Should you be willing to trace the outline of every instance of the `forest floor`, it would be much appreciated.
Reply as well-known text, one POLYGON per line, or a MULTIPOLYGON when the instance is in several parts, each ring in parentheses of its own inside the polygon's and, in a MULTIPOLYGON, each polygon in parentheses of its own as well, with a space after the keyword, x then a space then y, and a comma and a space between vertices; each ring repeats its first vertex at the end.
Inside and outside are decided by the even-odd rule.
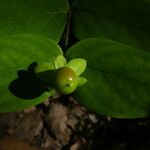
POLYGON ((71 97, 65 97, 57 95, 51 97, 43 103, 34 107, 20 112, 10 113, 0 113, 0 150, 150 150, 150 118, 140 119, 116 119, 106 116, 101 116, 89 111, 84 107, 79 104, 71 97))

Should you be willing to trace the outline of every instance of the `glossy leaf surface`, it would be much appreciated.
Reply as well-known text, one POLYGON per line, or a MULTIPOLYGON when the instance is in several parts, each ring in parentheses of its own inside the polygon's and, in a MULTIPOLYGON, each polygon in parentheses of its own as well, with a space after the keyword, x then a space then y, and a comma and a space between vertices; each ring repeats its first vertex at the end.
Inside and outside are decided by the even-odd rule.
POLYGON ((145 117, 149 115, 150 111, 150 54, 128 46, 120 43, 109 40, 97 38, 93 38, 84 40, 71 47, 67 53, 68 59, 71 59, 80 57, 86 59, 87 63, 87 68, 83 75, 87 80, 85 84, 78 88, 74 94, 75 99, 82 103, 88 108, 93 111, 100 114, 109 115, 113 117, 122 118, 130 118, 145 117))

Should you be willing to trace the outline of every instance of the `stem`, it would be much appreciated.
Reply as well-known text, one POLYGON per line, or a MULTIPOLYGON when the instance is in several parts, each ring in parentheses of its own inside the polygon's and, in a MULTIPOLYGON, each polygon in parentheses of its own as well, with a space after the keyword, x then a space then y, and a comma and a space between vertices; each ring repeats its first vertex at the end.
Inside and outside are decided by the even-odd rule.
POLYGON ((72 14, 71 9, 69 9, 68 16, 68 20, 66 30, 66 36, 65 40, 64 49, 66 50, 69 42, 70 32, 70 28, 71 18, 72 14))

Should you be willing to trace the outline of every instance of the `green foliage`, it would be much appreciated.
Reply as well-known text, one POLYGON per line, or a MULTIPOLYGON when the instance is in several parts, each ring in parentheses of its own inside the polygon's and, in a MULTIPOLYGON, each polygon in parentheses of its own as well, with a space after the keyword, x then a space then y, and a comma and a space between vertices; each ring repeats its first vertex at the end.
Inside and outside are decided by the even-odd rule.
POLYGON ((76 86, 81 86, 87 82, 87 79, 83 77, 78 77, 78 85, 76 86))
POLYGON ((62 34, 64 30, 66 24, 68 9, 68 5, 67 0, 0 0, 0 35, 13 34, 31 33, 49 37, 55 40, 55 41, 59 41, 62 34))
POLYGON ((50 61, 49 59, 49 62, 41 63, 43 64, 39 64, 35 67, 35 71, 38 75, 38 73, 50 70, 54 70, 64 66, 67 64, 66 59, 61 55, 56 56, 58 57, 52 57, 54 58, 50 61))
POLYGON ((58 55, 62 55, 62 52, 60 48, 56 43, 49 39, 41 36, 30 35, 24 34, 26 35, 21 35, 1 36, 0 39, 0 92, 1 90, 0 99, 0 111, 2 112, 11 111, 15 111, 20 110, 25 108, 39 103, 50 96, 53 93, 49 92, 46 92, 46 86, 41 82, 36 79, 33 73, 30 74, 30 71, 27 71, 27 68, 32 68, 28 70, 33 70, 31 69, 33 68, 28 66, 34 62, 43 63, 48 62, 52 59, 58 55))
MULTIPOLYGON (((76 86, 80 86, 82 85, 87 81, 84 77, 80 77, 80 76, 84 71, 86 68, 86 61, 85 59, 77 58, 71 60, 67 63, 66 59, 62 55, 58 55, 55 59, 55 56, 54 58, 51 62, 47 63, 39 64, 36 66, 34 70, 36 74, 36 76, 49 85, 49 87, 54 88, 59 86, 53 86, 57 84, 54 81, 55 75, 58 76, 56 81, 61 80, 63 79, 56 74, 57 70, 58 70, 64 67, 70 68, 76 75, 77 77, 77 82, 75 88, 76 86)), ((64 74, 66 74, 66 76, 64 76, 65 79, 69 78, 66 73, 63 71, 64 74)), ((66 94, 66 92, 65 92, 61 92, 59 93, 66 94)), ((67 93, 68 94, 73 93, 71 92, 67 93)), ((76 89, 74 88, 75 89, 71 91, 73 91, 76 89)), ((61 76, 63 76, 62 74, 61 76)), ((62 89, 61 91, 63 91, 62 89)))
POLYGON ((84 0, 75 0, 73 6, 74 11, 73 26, 73 31, 76 36, 80 39, 84 39, 90 37, 100 37, 109 39, 121 42, 135 47, 138 48, 146 50, 150 50, 150 5, 147 1, 141 0, 136 0, 138 1, 132 0, 94 0, 90 1, 84 0))
POLYGON ((75 71, 77 75, 81 75, 84 71, 86 68, 86 60, 85 59, 77 58, 75 59, 73 59, 69 61, 66 65, 68 67, 69 67, 75 71))
POLYGON ((144 117, 149 115, 150 101, 150 54, 128 46, 120 43, 109 40, 97 38, 93 38, 84 40, 73 46, 69 49, 67 55, 70 60, 79 56, 87 60, 87 69, 82 75, 87 78, 88 82, 76 90, 74 94, 75 99, 76 99, 90 109, 100 114, 111 115, 109 116, 120 118, 129 118, 144 117))
MULTIPOLYGON (((56 90, 64 94, 70 94, 72 91, 75 99, 83 104, 91 110, 99 114, 109 115, 113 117, 122 118, 130 118, 145 117, 150 115, 150 56, 149 52, 150 42, 150 5, 149 0, 95 0, 90 1, 82 0, 77 0, 71 1, 71 5, 67 0, 0 0, 0 94, 0 112, 17 111, 38 104, 56 92, 56 90), (76 74, 77 78, 73 83, 75 88, 70 92, 62 91, 57 88, 55 79, 57 71, 64 67, 68 67, 76 74), (64 50, 78 40, 84 40, 75 44, 63 55, 62 51, 57 43, 61 43, 64 50), (74 41, 72 37, 78 38, 74 41), (64 56, 67 56, 68 63, 64 56), (83 73, 83 77, 79 76, 83 73)), ((66 76, 57 77, 60 83, 64 83, 68 82, 67 73, 66 76)))

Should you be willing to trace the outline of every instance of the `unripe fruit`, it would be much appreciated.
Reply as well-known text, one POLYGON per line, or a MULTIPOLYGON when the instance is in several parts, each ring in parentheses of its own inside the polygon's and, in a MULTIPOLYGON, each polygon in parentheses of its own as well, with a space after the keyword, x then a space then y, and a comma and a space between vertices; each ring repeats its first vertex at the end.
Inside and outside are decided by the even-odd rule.
POLYGON ((69 94, 71 93, 76 89, 78 81, 78 76, 76 74, 71 68, 67 67, 62 67, 58 69, 57 69, 54 75, 54 85, 56 90, 62 94, 69 94))

